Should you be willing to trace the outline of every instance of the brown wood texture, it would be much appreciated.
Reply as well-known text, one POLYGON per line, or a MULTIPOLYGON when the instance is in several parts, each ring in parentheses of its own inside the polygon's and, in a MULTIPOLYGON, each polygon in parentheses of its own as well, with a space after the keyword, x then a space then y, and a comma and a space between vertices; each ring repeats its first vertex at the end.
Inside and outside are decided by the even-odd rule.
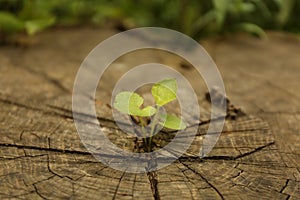
MULTIPOLYGON (((192 68, 173 55, 147 50, 124 56, 114 62, 103 78, 101 86, 97 91, 95 104, 100 123, 111 140, 116 144, 128 150, 135 150, 134 140, 126 138, 126 134, 119 131, 111 115, 109 95, 120 75, 135 65, 150 62, 159 62, 173 67, 188 78, 193 86, 202 88, 198 94, 199 103, 202 108, 199 132, 189 150, 175 162, 167 167, 148 174, 138 174, 124 173, 110 168, 97 161, 82 144, 73 121, 71 108, 73 81, 81 62, 91 49, 101 41, 116 33, 114 30, 84 28, 80 29, 51 30, 30 39, 29 47, 16 47, 10 46, 0 47, 0 199, 300 199, 300 123, 299 83, 300 73, 300 38, 282 33, 268 33, 268 39, 258 39, 243 34, 228 38, 206 40, 201 42, 217 64, 222 75, 231 104, 242 109, 247 114, 227 118, 223 131, 216 145, 209 155, 203 159, 198 158, 199 148, 207 127, 209 112, 209 103, 205 98, 206 88, 192 68)), ((160 141, 168 143, 168 139, 160 141)))

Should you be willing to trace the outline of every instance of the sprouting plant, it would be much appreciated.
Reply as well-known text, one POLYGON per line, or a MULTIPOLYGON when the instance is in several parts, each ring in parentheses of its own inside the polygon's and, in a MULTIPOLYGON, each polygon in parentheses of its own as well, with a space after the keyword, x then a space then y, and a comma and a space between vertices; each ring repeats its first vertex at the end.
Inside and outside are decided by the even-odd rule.
POLYGON ((161 112, 163 106, 177 98, 177 83, 175 79, 165 79, 158 82, 153 85, 151 91, 153 97, 155 101, 155 106, 148 106, 141 108, 144 101, 143 97, 136 93, 126 91, 118 93, 115 98, 114 102, 113 107, 122 113, 127 114, 131 116, 139 119, 139 124, 137 124, 141 126, 141 131, 143 135, 144 139, 143 141, 147 151, 151 151, 152 141, 152 136, 156 133, 158 126, 160 126, 171 129, 176 130, 182 130, 186 128, 186 124, 182 119, 170 114, 166 114, 161 112), (149 124, 150 128, 146 129, 147 124, 145 118, 151 117, 151 123, 149 124), (148 136, 148 139, 145 137, 148 136))

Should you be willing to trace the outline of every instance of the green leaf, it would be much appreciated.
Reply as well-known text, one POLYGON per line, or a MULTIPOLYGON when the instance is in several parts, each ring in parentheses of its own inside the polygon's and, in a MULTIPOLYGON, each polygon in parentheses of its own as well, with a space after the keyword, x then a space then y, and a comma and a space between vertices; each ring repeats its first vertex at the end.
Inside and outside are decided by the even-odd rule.
POLYGON ((118 94, 116 96, 113 106, 119 111, 123 113, 128 114, 134 116, 138 116, 142 117, 151 116, 156 113, 156 109, 151 106, 148 106, 142 109, 140 109, 140 106, 143 104, 144 100, 141 96, 136 93, 130 92, 124 91, 126 92, 121 92, 118 94))
POLYGON ((5 33, 13 33, 21 31, 24 27, 24 25, 22 21, 20 20, 14 15, 10 13, 6 12, 2 11, 4 12, 0 12, 0 31, 4 32, 5 33))
POLYGON ((41 19, 37 19, 31 20, 25 22, 25 29, 29 35, 32 35, 42 30, 43 30, 52 25, 55 23, 55 19, 54 17, 50 17, 50 18, 41 19))
POLYGON ((277 19, 277 24, 278 22, 280 26, 284 26, 288 21, 291 15, 292 11, 293 10, 296 3, 295 0, 286 0, 282 1, 277 1, 278 6, 279 8, 279 12, 278 12, 276 17, 277 19))
POLYGON ((167 128, 177 130, 182 130, 186 128, 186 125, 184 121, 177 117, 173 115, 166 114, 161 116, 164 122, 160 122, 161 125, 167 128))
POLYGON ((226 19, 227 11, 229 3, 228 0, 213 0, 214 12, 215 10, 216 23, 218 27, 218 29, 221 29, 223 27, 225 19, 226 19))
POLYGON ((177 83, 175 79, 165 79, 161 81, 154 84, 151 90, 153 96, 157 105, 162 106, 176 99, 177 87, 177 83))
POLYGON ((216 17, 217 13, 216 15, 216 10, 211 10, 209 11, 201 16, 201 17, 198 18, 193 25, 195 30, 195 32, 200 30, 202 29, 210 23, 214 21, 216 17))
POLYGON ((266 35, 263 29, 257 25, 252 23, 240 23, 233 26, 233 28, 237 31, 243 31, 249 33, 254 34, 260 37, 266 37, 266 35))

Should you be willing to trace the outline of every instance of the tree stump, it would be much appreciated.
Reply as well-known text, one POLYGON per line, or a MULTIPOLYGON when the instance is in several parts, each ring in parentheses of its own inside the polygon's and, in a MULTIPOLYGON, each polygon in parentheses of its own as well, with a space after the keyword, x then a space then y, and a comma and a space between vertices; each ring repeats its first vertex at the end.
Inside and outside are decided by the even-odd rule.
MULTIPOLYGON (((278 33, 268 33, 269 40, 261 40, 243 35, 215 40, 201 41, 218 65, 224 80, 230 103, 242 108, 244 115, 229 112, 223 131, 217 143, 208 156, 201 159, 198 156, 209 118, 209 103, 205 97, 205 84, 196 82, 199 77, 194 75, 194 70, 173 55, 162 55, 151 51, 137 52, 138 55, 128 55, 120 58, 113 64, 112 69, 107 71, 102 86, 98 88, 101 93, 97 93, 95 105, 101 126, 112 141, 123 148, 134 151, 135 145, 116 125, 111 115, 109 96, 116 80, 131 67, 141 63, 157 61, 172 66, 186 76, 194 87, 199 87, 202 92, 198 93, 199 103, 203 109, 197 135, 189 149, 178 160, 167 167, 147 174, 132 174, 111 169, 95 159, 83 145, 77 133, 73 120, 71 106, 73 81, 82 60, 91 49, 102 40, 115 33, 114 30, 102 30, 87 28, 76 30, 55 30, 44 33, 36 37, 32 45, 26 48, 0 47, 0 199, 258 199, 300 199, 300 126, 298 122, 300 115, 298 87, 300 70, 299 66, 300 38, 278 33), (141 60, 134 59, 141 56, 141 60), (80 41, 82 45, 76 45, 80 41)), ((167 137, 163 142, 169 142, 167 137)))

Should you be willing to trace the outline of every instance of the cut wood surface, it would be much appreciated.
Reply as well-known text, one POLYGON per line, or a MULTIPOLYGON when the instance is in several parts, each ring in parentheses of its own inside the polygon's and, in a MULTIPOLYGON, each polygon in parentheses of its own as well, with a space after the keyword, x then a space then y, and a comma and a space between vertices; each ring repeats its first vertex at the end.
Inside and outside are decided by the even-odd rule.
MULTIPOLYGON (((79 29, 62 29, 48 31, 30 39, 27 47, 0 46, 0 199, 300 199, 300 97, 299 93, 300 69, 300 37, 279 33, 268 33, 266 39, 259 39, 246 35, 238 35, 226 38, 210 39, 201 42, 218 66, 223 78, 230 104, 242 110, 243 114, 229 113, 222 134, 212 151, 202 159, 198 157, 203 138, 207 129, 210 113, 210 104, 205 97, 206 87, 200 76, 195 74, 195 70, 181 59, 171 54, 146 50, 128 54, 117 59, 105 73, 97 91, 95 105, 99 121, 108 138, 118 146, 129 151, 136 151, 135 140, 119 129, 111 116, 110 96, 116 82, 120 76, 133 67, 142 63, 157 62, 171 66, 188 78, 192 86, 196 88, 201 110, 200 122, 197 134, 191 146, 177 161, 162 169, 146 174, 125 173, 106 166, 92 156, 82 143, 75 127, 72 114, 72 98, 73 82, 82 61, 96 45, 117 32, 113 30, 86 28, 79 29)), ((162 135, 154 139, 162 147, 172 139, 162 135)), ((169 108, 177 113, 175 102, 169 108)))

